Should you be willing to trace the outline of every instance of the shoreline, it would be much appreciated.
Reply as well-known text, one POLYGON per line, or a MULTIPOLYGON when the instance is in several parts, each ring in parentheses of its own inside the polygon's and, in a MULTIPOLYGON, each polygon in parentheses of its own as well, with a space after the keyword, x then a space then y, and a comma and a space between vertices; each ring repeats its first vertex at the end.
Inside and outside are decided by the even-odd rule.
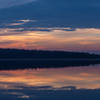
POLYGON ((70 58, 69 59, 67 58, 68 59, 63 58, 65 59, 61 58, 52 58, 54 59, 50 58, 35 58, 37 59, 33 58, 34 59, 30 58, 5 58, 7 59, 4 58, 2 59, 0 59, 0 61, 32 61, 33 59, 33 61, 37 60, 40 61, 38 60, 45 61, 43 60, 48 61, 46 60, 53 61, 58 61, 56 60, 63 61, 91 61, 92 59, 92 61, 96 60, 100 61, 100 59, 96 58, 95 59, 93 58, 72 58, 74 59, 70 58))

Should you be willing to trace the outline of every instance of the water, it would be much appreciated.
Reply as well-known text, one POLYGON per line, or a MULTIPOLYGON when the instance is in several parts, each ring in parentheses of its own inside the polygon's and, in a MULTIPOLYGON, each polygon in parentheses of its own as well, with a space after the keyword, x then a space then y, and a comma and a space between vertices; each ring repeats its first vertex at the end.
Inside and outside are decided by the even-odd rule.
POLYGON ((77 67, 58 68, 53 68, 45 69, 47 68, 41 69, 34 69, 16 70, 1 70, 0 73, 0 100, 40 100, 68 100, 100 100, 100 65, 91 66, 93 65, 90 66, 80 67, 75 66, 77 67))

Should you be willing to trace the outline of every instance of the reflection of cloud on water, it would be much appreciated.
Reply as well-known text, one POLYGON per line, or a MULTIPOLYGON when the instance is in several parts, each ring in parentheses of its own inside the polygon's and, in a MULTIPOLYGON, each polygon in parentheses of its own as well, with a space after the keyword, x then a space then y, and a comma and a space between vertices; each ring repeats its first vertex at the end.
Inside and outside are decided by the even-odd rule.
POLYGON ((49 100, 53 99, 51 100, 55 99, 56 100, 61 99, 65 100, 69 98, 70 100, 74 100, 75 99, 80 100, 80 98, 82 98, 81 100, 87 99, 94 100, 94 99, 98 100, 99 97, 100 99, 100 90, 98 89, 76 89, 76 87, 74 86, 63 87, 58 89, 51 89, 51 86, 42 86, 32 87, 28 87, 22 86, 22 89, 19 90, 17 85, 16 89, 10 89, 4 90, 0 89, 0 99, 2 98, 3 100, 7 100, 15 98, 14 99, 14 100, 18 100, 22 99, 21 100, 23 99, 28 100, 32 99, 39 100, 43 99, 44 100, 49 100))
POLYGON ((0 71, 0 99, 7 100, 13 98, 15 99, 13 100, 18 100, 23 99, 28 100, 32 99, 39 100, 43 99, 44 100, 50 100, 55 98, 55 100, 61 99, 65 100, 68 98, 70 98, 70 100, 80 100, 81 97, 82 99, 82 100, 86 99, 86 98, 90 100, 95 100, 93 99, 99 100, 96 98, 100 98, 100 89, 99 91, 100 85, 100 77, 99 70, 100 68, 95 66, 96 67, 92 67, 86 67, 60 68, 54 69, 56 68, 50 69, 42 69, 34 70, 36 69, 23 70, 19 70, 11 71, 13 70, 5 71, 0 71))
POLYGON ((73 68, 66 68, 50 69, 45 69, 33 70, 35 69, 31 70, 23 70, 7 71, 0 71, 0 80, 1 84, 3 82, 6 86, 8 83, 11 84, 11 82, 13 87, 13 84, 17 83, 17 85, 23 84, 27 86, 52 86, 54 88, 60 88, 66 86, 74 86, 78 89, 83 88, 89 89, 93 89, 100 88, 100 82, 99 67, 91 67, 91 70, 90 67, 83 68, 79 67, 79 68, 74 67, 76 68, 71 69, 73 68))

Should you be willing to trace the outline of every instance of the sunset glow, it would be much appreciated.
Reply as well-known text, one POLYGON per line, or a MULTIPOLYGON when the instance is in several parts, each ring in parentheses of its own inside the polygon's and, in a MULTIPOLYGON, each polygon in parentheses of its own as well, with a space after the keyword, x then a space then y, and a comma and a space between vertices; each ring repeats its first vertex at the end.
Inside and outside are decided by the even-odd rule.
MULTIPOLYGON (((77 29, 74 31, 70 31, 56 30, 56 29, 50 32, 40 31, 21 31, 23 32, 18 31, 15 29, 1 29, 0 36, 1 34, 0 43, 0 48, 10 48, 27 49, 38 49, 55 50, 64 50, 68 51, 66 50, 79 51, 90 51, 94 50, 95 51, 99 51, 100 49, 99 45, 100 41, 100 36, 99 32, 100 34, 100 29, 96 29, 92 28, 88 29, 87 28, 85 29, 77 29)), ((18 30, 20 30, 19 28, 18 30)))

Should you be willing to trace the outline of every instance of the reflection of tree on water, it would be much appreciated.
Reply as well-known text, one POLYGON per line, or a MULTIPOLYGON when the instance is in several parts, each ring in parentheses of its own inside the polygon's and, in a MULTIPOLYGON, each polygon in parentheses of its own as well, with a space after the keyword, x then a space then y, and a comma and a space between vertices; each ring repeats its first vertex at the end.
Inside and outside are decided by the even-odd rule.
POLYGON ((69 60, 71 61, 67 60, 69 61, 65 60, 64 61, 62 60, 55 60, 57 61, 53 60, 55 61, 49 60, 45 60, 47 61, 43 60, 42 61, 40 60, 32 60, 28 61, 22 60, 24 61, 20 60, 22 61, 17 60, 19 61, 16 60, 14 61, 10 60, 12 61, 0 61, 0 70, 5 70, 16 69, 20 69, 35 68, 35 69, 42 68, 54 68, 67 67, 71 67, 80 66, 78 67, 82 66, 80 67, 84 66, 82 67, 92 65, 99 64, 100 62, 99 60, 94 60, 88 61, 84 60, 80 61, 76 60, 78 61, 73 61, 69 60))

